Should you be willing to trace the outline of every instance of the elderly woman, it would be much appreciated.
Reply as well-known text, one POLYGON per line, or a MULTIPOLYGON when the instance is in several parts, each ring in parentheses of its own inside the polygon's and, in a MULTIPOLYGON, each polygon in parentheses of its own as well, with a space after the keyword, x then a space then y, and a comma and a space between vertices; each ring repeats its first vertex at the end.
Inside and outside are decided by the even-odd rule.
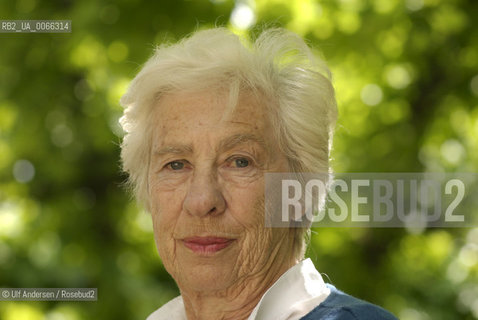
POLYGON ((268 228, 265 224, 265 174, 272 172, 328 172, 329 149, 336 112, 334 93, 326 67, 314 57, 307 45, 295 34, 279 29, 264 31, 252 45, 243 44, 237 36, 222 28, 197 32, 175 45, 160 46, 134 79, 121 101, 126 108, 121 122, 126 133, 122 146, 122 161, 136 196, 152 214, 156 245, 164 266, 178 284, 181 294, 151 314, 148 319, 271 319, 395 319, 391 314, 381 308, 349 296, 326 284, 309 259, 304 260, 304 237, 308 228, 268 228))

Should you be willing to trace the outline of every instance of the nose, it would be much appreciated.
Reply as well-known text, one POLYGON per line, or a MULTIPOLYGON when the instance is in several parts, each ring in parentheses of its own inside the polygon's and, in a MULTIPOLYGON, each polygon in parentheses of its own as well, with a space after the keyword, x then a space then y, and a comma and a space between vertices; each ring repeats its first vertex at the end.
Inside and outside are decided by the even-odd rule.
POLYGON ((224 212, 226 204, 225 205, 225 200, 221 191, 217 180, 217 176, 212 173, 214 172, 200 172, 196 171, 193 175, 183 205, 183 210, 193 216, 203 217, 209 215, 218 215, 224 212))

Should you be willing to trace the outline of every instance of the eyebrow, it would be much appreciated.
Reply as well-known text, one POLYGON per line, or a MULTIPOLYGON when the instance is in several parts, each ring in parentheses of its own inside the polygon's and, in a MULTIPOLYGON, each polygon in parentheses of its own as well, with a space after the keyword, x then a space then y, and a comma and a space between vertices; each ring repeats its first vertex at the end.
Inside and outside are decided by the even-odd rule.
MULTIPOLYGON (((246 134, 240 133, 231 136, 219 142, 218 150, 230 150, 238 145, 243 144, 249 142, 254 142, 260 145, 264 150, 268 150, 267 145, 263 139, 255 135, 251 134, 246 134)), ((155 156, 162 156, 168 154, 177 154, 175 155, 193 153, 193 149, 191 145, 181 145, 165 146, 153 152, 155 156)))
POLYGON ((183 154, 192 153, 193 149, 190 145, 176 145, 174 146, 165 146, 155 151, 154 154, 156 156, 162 156, 166 154, 183 154))
POLYGON ((249 142, 254 142, 260 145, 264 150, 268 149, 266 144, 264 140, 262 138, 252 134, 248 134, 240 133, 229 137, 223 140, 219 143, 219 150, 228 150, 233 148, 237 146, 238 145, 249 142))

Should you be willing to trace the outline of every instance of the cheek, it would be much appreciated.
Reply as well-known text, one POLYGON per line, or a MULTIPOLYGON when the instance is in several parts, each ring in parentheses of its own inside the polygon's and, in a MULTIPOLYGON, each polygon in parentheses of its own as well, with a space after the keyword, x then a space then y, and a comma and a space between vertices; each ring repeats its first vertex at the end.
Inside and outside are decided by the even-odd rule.
POLYGON ((167 208, 162 208, 156 207, 152 214, 153 225, 155 242, 157 250, 163 264, 166 269, 170 273, 174 271, 175 257, 175 244, 173 236, 176 223, 175 219, 172 218, 172 215, 168 214, 167 208))
POLYGON ((224 191, 224 195, 228 204, 228 208, 234 219, 246 229, 255 228, 264 224, 264 192, 262 179, 253 183, 245 184, 239 186, 236 184, 228 184, 224 191))
POLYGON ((287 230, 279 228, 265 227, 265 203, 262 188, 258 188, 255 193, 249 193, 242 195, 242 201, 238 201, 239 210, 232 210, 235 221, 241 225, 244 231, 244 240, 242 248, 241 259, 247 265, 251 266, 257 263, 260 264, 269 259, 271 254, 279 248, 277 247, 284 243, 288 238, 287 230))
POLYGON ((265 228, 263 215, 264 205, 264 201, 258 200, 252 208, 248 207, 248 211, 244 212, 247 216, 247 221, 243 226, 245 231, 240 253, 238 257, 238 261, 241 261, 239 273, 244 274, 248 274, 261 271, 273 254, 276 242, 271 228, 265 228))
POLYGON ((151 191, 151 211, 156 244, 161 256, 167 255, 166 251, 168 247, 172 246, 174 241, 173 238, 177 223, 179 217, 182 209, 182 201, 180 196, 180 192, 165 192, 156 188, 151 191))
POLYGON ((151 202, 151 212, 153 216, 158 222, 159 225, 169 224, 174 218, 179 216, 179 212, 180 212, 182 208, 182 204, 184 197, 184 192, 183 188, 169 189, 165 188, 157 183, 151 184, 152 186, 149 191, 151 202))
POLYGON ((229 210, 231 218, 234 219, 235 223, 241 226, 244 232, 246 249, 255 243, 256 244, 263 242, 269 237, 264 227, 265 226, 264 203, 264 197, 262 188, 250 185, 248 188, 231 190, 228 194, 232 195, 229 202, 229 210))

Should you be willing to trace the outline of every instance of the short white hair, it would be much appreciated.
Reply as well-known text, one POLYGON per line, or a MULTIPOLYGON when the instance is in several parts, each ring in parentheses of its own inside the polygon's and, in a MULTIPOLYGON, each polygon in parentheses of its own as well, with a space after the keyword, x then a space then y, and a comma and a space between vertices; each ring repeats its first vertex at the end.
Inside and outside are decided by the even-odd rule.
POLYGON ((329 156, 337 111, 334 91, 331 81, 331 74, 324 62, 314 54, 301 37, 284 29, 269 29, 264 31, 251 43, 224 28, 197 31, 178 43, 161 45, 155 49, 154 53, 132 81, 127 91, 121 99, 121 105, 126 108, 120 122, 126 133, 122 143, 121 155, 123 170, 129 174, 128 182, 138 200, 149 210, 149 203, 147 181, 151 148, 152 130, 151 115, 154 107, 164 94, 169 92, 211 90, 220 88, 229 90, 230 101, 234 101, 242 91, 249 90, 260 93, 263 98, 281 150, 287 158, 291 172, 329 173, 330 169, 329 164, 329 156))

